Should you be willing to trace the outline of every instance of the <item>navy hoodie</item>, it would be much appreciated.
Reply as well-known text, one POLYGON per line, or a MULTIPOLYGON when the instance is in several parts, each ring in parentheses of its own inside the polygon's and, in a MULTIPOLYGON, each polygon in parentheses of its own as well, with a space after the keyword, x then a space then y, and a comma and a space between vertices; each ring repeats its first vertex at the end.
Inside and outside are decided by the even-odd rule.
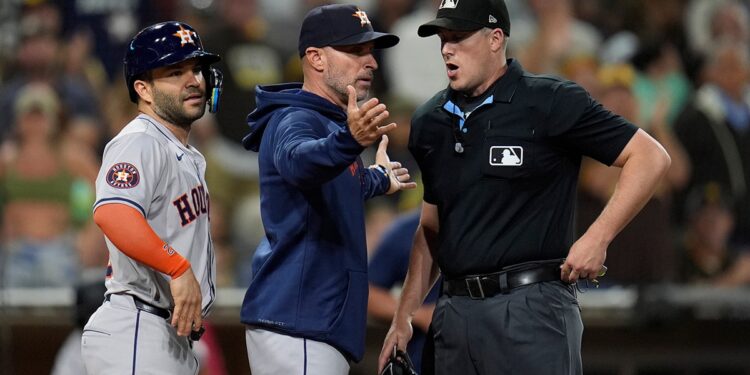
POLYGON ((339 350, 348 358, 359 362, 364 354, 368 292, 367 261, 364 216, 364 200, 385 193, 389 186, 389 178, 376 170, 364 168, 359 157, 364 148, 353 138, 346 124, 347 113, 326 99, 301 89, 300 83, 258 86, 256 90, 256 109, 247 118, 252 132, 242 140, 245 148, 259 153, 261 215, 266 237, 256 251, 253 261, 253 277, 242 304, 241 319, 243 323, 294 336, 326 342, 339 350))

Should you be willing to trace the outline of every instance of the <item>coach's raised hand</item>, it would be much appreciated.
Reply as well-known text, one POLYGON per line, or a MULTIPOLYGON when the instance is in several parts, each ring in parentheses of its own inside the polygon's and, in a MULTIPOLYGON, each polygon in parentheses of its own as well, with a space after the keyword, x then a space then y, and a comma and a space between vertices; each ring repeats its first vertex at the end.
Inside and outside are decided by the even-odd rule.
POLYGON ((389 116, 385 104, 379 103, 378 98, 372 98, 367 101, 359 108, 357 104, 357 96, 356 91, 352 85, 347 86, 348 94, 347 121, 349 129, 352 135, 359 144, 365 147, 369 146, 378 140, 384 134, 396 128, 396 123, 383 124, 389 116))

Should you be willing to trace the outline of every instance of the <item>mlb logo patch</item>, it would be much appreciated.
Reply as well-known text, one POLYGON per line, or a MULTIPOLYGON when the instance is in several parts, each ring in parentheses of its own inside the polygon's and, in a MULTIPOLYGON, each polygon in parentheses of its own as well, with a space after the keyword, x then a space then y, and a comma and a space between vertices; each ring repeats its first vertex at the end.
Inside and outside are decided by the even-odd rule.
POLYGON ((520 146, 491 146, 489 154, 489 164, 493 166, 500 166, 517 167, 523 165, 523 157, 524 149, 520 146))
POLYGON ((441 5, 440 3, 439 9, 443 9, 445 8, 450 9, 454 9, 457 7, 459 0, 442 0, 441 5))

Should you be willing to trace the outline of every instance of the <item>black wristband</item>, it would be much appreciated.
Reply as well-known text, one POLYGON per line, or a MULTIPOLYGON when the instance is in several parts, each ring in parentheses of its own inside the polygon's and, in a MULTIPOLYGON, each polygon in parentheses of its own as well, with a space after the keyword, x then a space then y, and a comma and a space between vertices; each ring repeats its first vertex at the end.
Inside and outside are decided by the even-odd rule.
POLYGON ((383 173, 383 175, 389 178, 390 178, 388 169, 384 166, 380 164, 377 164, 372 166, 372 169, 374 169, 382 173, 383 173))

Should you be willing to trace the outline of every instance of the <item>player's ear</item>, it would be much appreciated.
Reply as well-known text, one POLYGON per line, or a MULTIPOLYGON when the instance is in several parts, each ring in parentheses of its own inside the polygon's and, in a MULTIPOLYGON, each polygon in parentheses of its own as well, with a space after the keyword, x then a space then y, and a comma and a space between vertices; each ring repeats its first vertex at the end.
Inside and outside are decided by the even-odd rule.
POLYGON ((322 49, 314 47, 308 47, 305 52, 304 60, 305 58, 311 67, 317 71, 323 71, 325 67, 326 63, 325 51, 322 49))
POLYGON ((150 104, 153 100, 152 90, 152 86, 149 82, 142 80, 135 80, 133 84, 135 91, 141 99, 150 104))

